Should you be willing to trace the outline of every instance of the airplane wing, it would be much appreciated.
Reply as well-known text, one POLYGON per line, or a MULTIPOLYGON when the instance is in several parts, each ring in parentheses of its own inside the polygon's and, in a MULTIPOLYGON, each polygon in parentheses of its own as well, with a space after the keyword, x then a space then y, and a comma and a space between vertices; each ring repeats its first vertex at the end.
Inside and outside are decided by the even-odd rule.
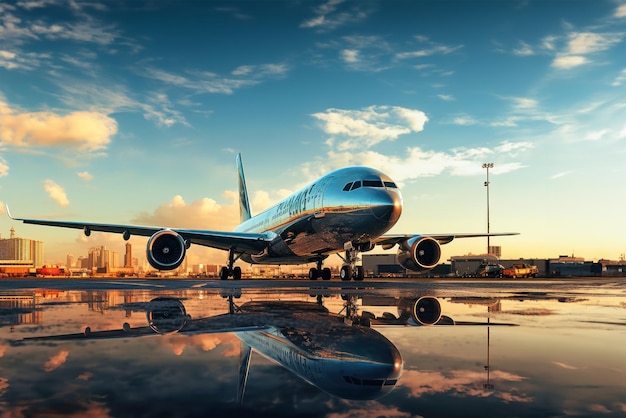
POLYGON ((132 328, 128 324, 124 324, 121 329, 94 331, 88 326, 83 332, 77 333, 32 337, 28 337, 21 340, 22 343, 33 342, 66 341, 78 340, 82 341, 89 340, 95 340, 129 338, 133 338, 156 335, 183 334, 190 335, 235 332, 257 331, 271 328, 261 321, 256 314, 247 314, 246 313, 233 315, 229 314, 218 315, 213 317, 187 321, 181 329, 174 332, 161 332, 154 327, 148 326, 144 326, 132 328))
POLYGON ((374 244, 383 246, 384 249, 392 248, 393 246, 409 239, 415 236, 428 237, 433 238, 443 245, 451 242, 456 238, 464 238, 487 237, 519 235, 519 233, 507 232, 503 233, 455 233, 433 234, 395 234, 383 235, 372 241, 374 244))
POLYGON ((115 233, 122 234, 127 240, 131 235, 149 237, 162 230, 168 229, 179 234, 186 240, 194 244, 225 250, 235 247, 239 250, 257 253, 263 251, 277 235, 271 232, 263 233, 248 233, 221 231, 186 229, 169 228, 118 224, 108 224, 85 222, 77 222, 18 218, 11 215, 8 205, 6 205, 6 210, 9 217, 14 220, 20 221, 26 224, 30 224, 50 226, 83 230, 88 237, 92 231, 115 233))

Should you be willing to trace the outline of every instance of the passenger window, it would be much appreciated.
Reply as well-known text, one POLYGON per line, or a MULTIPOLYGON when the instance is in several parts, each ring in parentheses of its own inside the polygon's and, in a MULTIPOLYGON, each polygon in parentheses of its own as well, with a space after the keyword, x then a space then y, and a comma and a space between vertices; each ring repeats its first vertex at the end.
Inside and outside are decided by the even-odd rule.
POLYGON ((354 190, 361 187, 361 181, 355 181, 352 186, 351 190, 354 190))
POLYGON ((351 182, 347 184, 346 184, 343 189, 343 191, 349 191, 353 183, 351 182))

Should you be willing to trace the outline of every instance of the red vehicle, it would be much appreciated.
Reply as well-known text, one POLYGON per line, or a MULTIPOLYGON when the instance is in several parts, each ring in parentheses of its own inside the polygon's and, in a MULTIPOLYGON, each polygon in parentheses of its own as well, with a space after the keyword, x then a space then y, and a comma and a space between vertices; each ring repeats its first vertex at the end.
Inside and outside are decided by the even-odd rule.
POLYGON ((536 277, 538 273, 538 267, 534 265, 526 264, 515 264, 510 267, 506 268, 502 271, 502 275, 505 277, 517 278, 520 277, 536 277))

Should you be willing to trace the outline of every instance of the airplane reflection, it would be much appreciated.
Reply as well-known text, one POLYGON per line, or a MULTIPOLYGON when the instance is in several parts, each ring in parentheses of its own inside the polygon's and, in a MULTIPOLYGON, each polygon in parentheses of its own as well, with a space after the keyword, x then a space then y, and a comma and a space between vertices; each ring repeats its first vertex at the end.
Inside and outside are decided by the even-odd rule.
POLYGON ((148 326, 132 327, 125 322, 120 329, 95 331, 88 327, 81 333, 24 338, 23 342, 114 339, 158 335, 184 334, 188 335, 233 332, 241 342, 237 400, 242 405, 247 384, 253 350, 277 363, 308 383, 331 395, 350 400, 370 400, 382 398, 393 390, 401 376, 403 368, 403 359, 397 347, 372 326, 406 326, 455 325, 455 320, 441 313, 441 305, 436 297, 401 298, 396 301, 398 316, 388 312, 379 317, 367 311, 359 312, 357 295, 343 294, 344 306, 340 313, 332 313, 324 305, 324 296, 318 296, 316 302, 294 301, 248 301, 238 306, 235 299, 242 295, 240 291, 221 295, 228 301, 228 312, 204 318, 192 319, 181 299, 170 297, 157 297, 144 304, 137 304, 136 308, 145 309, 148 326))

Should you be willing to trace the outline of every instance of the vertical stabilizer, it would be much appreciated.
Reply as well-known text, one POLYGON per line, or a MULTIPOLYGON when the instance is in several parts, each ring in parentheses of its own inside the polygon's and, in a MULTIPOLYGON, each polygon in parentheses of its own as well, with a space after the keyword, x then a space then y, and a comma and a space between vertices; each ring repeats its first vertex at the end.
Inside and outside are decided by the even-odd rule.
POLYGON ((240 215, 240 222, 242 223, 246 221, 251 218, 251 214, 247 190, 241 157, 241 154, 237 154, 237 164, 239 180, 239 193, 240 215))

